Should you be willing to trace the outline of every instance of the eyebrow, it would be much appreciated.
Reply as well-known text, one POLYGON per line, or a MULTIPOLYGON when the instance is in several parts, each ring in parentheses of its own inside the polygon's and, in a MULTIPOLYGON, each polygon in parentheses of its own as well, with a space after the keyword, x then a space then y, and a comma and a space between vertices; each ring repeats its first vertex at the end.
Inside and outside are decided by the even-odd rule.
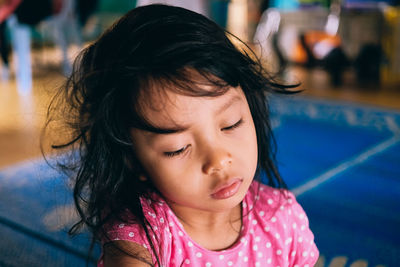
POLYGON ((173 134, 182 132, 186 131, 189 127, 188 126, 178 125, 174 127, 162 127, 152 126, 148 125, 144 130, 145 130, 152 133, 159 134, 173 134))
MULTIPOLYGON (((160 127, 152 125, 146 125, 146 129, 144 129, 144 130, 157 134, 172 134, 184 132, 190 128, 189 126, 182 125, 178 125, 171 127, 160 127)), ((236 102, 240 101, 241 97, 237 95, 231 98, 215 112, 215 114, 219 114, 226 110, 236 102)))

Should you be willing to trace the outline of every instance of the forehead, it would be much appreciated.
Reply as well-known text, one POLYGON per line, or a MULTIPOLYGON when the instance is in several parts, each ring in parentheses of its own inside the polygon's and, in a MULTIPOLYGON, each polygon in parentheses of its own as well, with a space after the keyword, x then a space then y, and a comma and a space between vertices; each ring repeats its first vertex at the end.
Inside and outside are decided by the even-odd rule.
MULTIPOLYGON (((181 125, 191 121, 195 121, 197 116, 200 114, 208 113, 212 114, 231 105, 234 105, 235 102, 240 103, 246 101, 244 94, 240 87, 233 87, 227 88, 225 92, 217 95, 205 96, 193 96, 180 94, 174 90, 151 87, 147 93, 140 96, 138 102, 141 114, 151 125, 158 126, 163 126, 167 125, 171 126, 176 125, 181 125)), ((196 85, 199 87, 205 92, 213 92, 214 88, 210 85, 196 85)))

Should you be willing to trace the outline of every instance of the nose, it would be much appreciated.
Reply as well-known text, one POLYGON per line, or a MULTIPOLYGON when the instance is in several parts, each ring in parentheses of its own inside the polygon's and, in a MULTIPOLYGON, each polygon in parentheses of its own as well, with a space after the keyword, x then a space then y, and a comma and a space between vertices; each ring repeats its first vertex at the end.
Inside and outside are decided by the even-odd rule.
POLYGON ((224 170, 227 167, 232 163, 232 155, 226 150, 222 148, 216 148, 210 147, 207 153, 206 153, 202 169, 205 174, 210 174, 224 170))

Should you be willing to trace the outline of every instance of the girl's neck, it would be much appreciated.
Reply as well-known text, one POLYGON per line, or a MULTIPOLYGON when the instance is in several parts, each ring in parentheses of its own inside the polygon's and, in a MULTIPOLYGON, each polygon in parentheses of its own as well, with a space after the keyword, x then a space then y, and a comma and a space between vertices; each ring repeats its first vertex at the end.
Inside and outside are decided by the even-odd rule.
POLYGON ((204 248, 211 250, 222 250, 230 247, 235 244, 240 235, 240 231, 242 227, 242 205, 239 204, 229 211, 217 213, 205 212, 189 212, 185 208, 179 207, 171 207, 186 232, 191 238, 193 240, 204 248))

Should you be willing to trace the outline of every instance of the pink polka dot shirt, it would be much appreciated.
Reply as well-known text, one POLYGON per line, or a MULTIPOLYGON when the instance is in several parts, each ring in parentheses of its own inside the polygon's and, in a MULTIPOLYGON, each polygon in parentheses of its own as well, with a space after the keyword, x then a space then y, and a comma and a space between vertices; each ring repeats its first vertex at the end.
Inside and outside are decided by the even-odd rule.
MULTIPOLYGON (((167 204, 160 196, 154 196, 154 201, 142 198, 142 205, 145 216, 154 230, 149 232, 156 247, 160 249, 159 258, 163 266, 237 266, 312 267, 316 263, 319 253, 314 241, 314 237, 309 228, 308 219, 305 213, 292 194, 286 190, 277 190, 254 181, 242 202, 242 210, 243 218, 242 229, 238 241, 229 248, 221 251, 212 251, 204 248, 191 239, 184 229, 179 221, 167 204)), ((155 263, 155 256, 151 249, 143 229, 137 225, 128 225, 121 223, 116 223, 106 230, 111 240, 124 240, 138 243, 149 250, 155 263)), ((103 266, 102 257, 97 266, 103 266)))

